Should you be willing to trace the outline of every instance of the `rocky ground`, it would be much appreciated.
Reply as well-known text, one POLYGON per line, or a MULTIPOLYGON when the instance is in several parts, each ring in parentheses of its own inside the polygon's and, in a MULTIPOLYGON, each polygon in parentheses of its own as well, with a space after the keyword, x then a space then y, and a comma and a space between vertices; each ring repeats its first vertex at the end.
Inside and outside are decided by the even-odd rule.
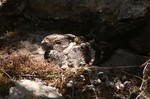
POLYGON ((150 47, 149 43, 150 39, 150 24, 149 19, 150 15, 147 0, 133 2, 135 0, 122 0, 111 3, 107 0, 95 0, 80 2, 77 0, 71 2, 70 0, 62 1, 58 0, 54 1, 48 0, 39 1, 25 0, 21 1, 19 0, 9 1, 2 0, 0 3, 0 74, 0 98, 5 99, 48 99, 46 98, 55 99, 122 99, 150 99, 149 66, 150 47))

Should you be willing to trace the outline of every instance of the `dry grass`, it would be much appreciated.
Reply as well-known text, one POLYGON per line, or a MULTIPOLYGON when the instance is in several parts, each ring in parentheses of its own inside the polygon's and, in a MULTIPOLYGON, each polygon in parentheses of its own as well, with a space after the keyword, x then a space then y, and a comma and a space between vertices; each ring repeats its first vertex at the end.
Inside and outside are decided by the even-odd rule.
MULTIPOLYGON (((102 79, 106 79, 105 76, 107 76, 109 81, 114 82, 113 80, 121 74, 123 75, 121 75, 120 80, 125 75, 127 75, 121 73, 122 71, 119 72, 120 74, 118 74, 108 71, 110 70, 97 69, 93 69, 93 71, 91 67, 92 72, 84 69, 86 68, 80 67, 75 71, 73 73, 72 69, 62 70, 59 65, 53 62, 48 62, 44 60, 42 55, 36 55, 29 51, 30 47, 34 48, 33 47, 33 44, 32 44, 27 40, 12 32, 7 32, 5 33, 4 34, 4 38, 2 43, 2 47, 0 50, 0 94, 4 95, 8 94, 8 92, 9 88, 13 85, 11 81, 11 79, 17 80, 18 79, 25 79, 23 78, 34 80, 35 78, 39 78, 43 80, 48 85, 56 87, 60 89, 59 91, 65 96, 66 95, 70 95, 72 99, 96 99, 100 98, 103 99, 107 99, 112 98, 113 95, 125 95, 129 96, 131 94, 136 91, 138 91, 137 85, 131 82, 131 87, 129 87, 129 89, 116 90, 114 87, 106 86, 108 82, 102 79), (68 89, 67 84, 69 81, 73 81, 74 83, 73 87, 69 88, 68 89), (107 73, 105 74, 104 74, 99 77, 97 74, 98 72, 102 72, 102 70, 107 73), (93 81, 97 80, 99 78, 102 82, 98 84, 95 84, 93 81), (93 85, 95 89, 89 89, 88 85, 93 85), (85 80, 80 76, 83 75, 85 80), (16 49, 20 51, 18 55, 18 51, 16 51, 16 49)), ((132 77, 127 76, 127 81, 134 81, 132 77)), ((119 71, 119 69, 113 69, 113 71, 119 71)))
POLYGON ((19 36, 17 33, 11 32, 5 32, 2 39, 2 46, 0 50, 0 70, 1 68, 0 75, 0 85, 1 83, 0 93, 1 95, 1 91, 4 91, 4 89, 7 89, 7 90, 5 90, 5 95, 9 93, 8 92, 9 88, 13 85, 8 83, 13 79, 13 80, 24 79, 24 78, 34 80, 35 78, 39 78, 46 82, 46 84, 52 86, 56 87, 60 89, 64 89, 65 83, 77 75, 79 74, 76 72, 80 72, 82 71, 72 72, 69 70, 65 70, 67 71, 62 70, 59 65, 53 62, 48 62, 45 60, 44 60, 42 55, 34 55, 29 49, 34 47, 32 43, 31 45, 31 42, 27 40, 26 36, 24 37, 19 36), (1 86, 5 86, 6 87, 1 87, 1 86), (12 85, 10 86, 8 85, 12 85))
POLYGON ((61 92, 65 94, 67 89, 66 88, 66 83, 70 80, 74 80, 80 76, 77 75, 83 74, 81 73, 85 70, 83 68, 79 68, 76 72, 72 72, 69 70, 62 70, 59 65, 55 64, 52 62, 49 63, 40 57, 32 55, 1 55, 0 58, 0 65, 1 69, 0 74, 0 82, 2 86, 0 86, 0 92, 4 90, 4 88, 7 89, 5 95, 8 94, 8 89, 13 85, 8 82, 12 80, 11 79, 17 80, 18 79, 22 79, 27 78, 25 79, 30 79, 34 80, 35 78, 39 78, 43 80, 48 85, 56 87, 60 89, 60 93, 61 92), (1 87, 4 86, 6 87, 1 87))
POLYGON ((37 60, 33 57, 35 56, 19 55, 15 56, 9 55, 1 55, 0 58, 0 70, 1 68, 0 75, 0 94, 3 95, 8 95, 9 89, 12 85, 11 79, 15 79, 14 80, 26 78, 27 79, 42 78, 40 79, 46 80, 54 84, 55 79, 57 79, 58 78, 61 71, 61 69, 56 65, 49 64, 40 60, 37 60))
MULTIPOLYGON (((72 95, 72 98, 75 99, 86 99, 90 97, 92 99, 96 99, 96 97, 105 97, 104 99, 107 97, 109 98, 112 97, 113 94, 118 94, 122 95, 124 94, 128 96, 128 95, 132 93, 128 92, 129 91, 134 92, 134 90, 139 90, 137 89, 133 89, 137 87, 133 84, 131 88, 126 90, 124 89, 120 91, 119 89, 119 91, 112 87, 107 87, 105 81, 96 85, 93 81, 97 79, 98 76, 96 75, 99 70, 97 71, 89 71, 82 67, 80 67, 74 72, 68 69, 66 70, 62 70, 59 65, 52 63, 54 62, 49 62, 45 61, 42 57, 40 57, 37 55, 1 55, 0 58, 0 66, 3 71, 0 71, 0 84, 1 82, 0 88, 0 92, 2 92, 5 88, 5 94, 8 94, 8 90, 11 85, 12 87, 12 83, 10 83, 10 78, 11 78, 14 79, 22 79, 27 78, 25 79, 30 79, 34 80, 34 78, 39 78, 43 80, 41 81, 45 81, 46 84, 52 86, 57 87, 59 90, 64 96, 70 94, 68 95, 72 95), (73 81, 74 83, 73 87, 69 88, 68 89, 67 84, 69 81, 73 81), (89 91, 89 85, 94 85, 95 90, 91 89, 89 91), (80 76, 83 75, 85 79, 84 81, 82 77, 80 76), (8 74, 10 77, 9 79, 8 74)), ((116 77, 111 74, 110 75, 106 75, 111 77, 111 79, 115 79, 116 77)), ((103 77, 101 78, 101 77, 98 79, 104 79, 103 77)))
POLYGON ((15 55, 17 56, 11 55, 1 55, 0 58, 0 67, 8 73, 11 77, 15 77, 17 79, 21 77, 32 77, 32 76, 41 78, 46 79, 44 78, 49 79, 50 79, 54 77, 53 75, 57 75, 60 74, 61 70, 61 68, 57 65, 48 63, 41 59, 41 60, 36 58, 36 56, 24 55, 15 55))
MULTIPOLYGON (((35 55, 27 53, 24 53, 23 55, 23 53, 22 47, 24 50, 23 46, 18 48, 18 39, 16 39, 16 40, 10 38, 9 41, 9 42, 14 40, 17 44, 15 45, 8 45, 7 46, 8 42, 6 42, 6 47, 3 48, 5 49, 1 49, 0 52, 6 51, 0 55, 0 66, 3 71, 1 71, 2 77, 3 78, 0 78, 2 81, 0 82, 2 85, 3 86, 7 86, 5 89, 7 89, 5 92, 8 94, 8 89, 11 87, 9 83, 6 82, 10 80, 10 78, 13 79, 17 80, 18 79, 22 79, 27 78, 25 79, 30 79, 34 80, 35 78, 39 78, 43 80, 47 85, 52 86, 59 88, 61 93, 64 94, 66 94, 68 89, 66 87, 66 83, 70 80, 74 80, 78 79, 79 76, 77 75, 83 74, 81 73, 85 71, 84 70, 83 68, 79 68, 76 72, 72 72, 71 70, 62 70, 61 67, 53 62, 47 62, 47 61, 43 59, 42 55, 35 55), (8 54, 7 52, 11 50, 13 48, 21 49, 22 54, 12 54, 13 53, 8 54), (14 46, 16 47, 13 47, 14 46), (27 55, 24 55, 25 54, 27 55), (3 79, 4 78, 6 79, 3 79)), ((77 84, 81 87, 83 85, 79 83, 77 84)), ((5 88, 0 88, 0 91, 4 91, 2 90, 5 88)), ((12 52, 14 53, 14 49, 12 52)))

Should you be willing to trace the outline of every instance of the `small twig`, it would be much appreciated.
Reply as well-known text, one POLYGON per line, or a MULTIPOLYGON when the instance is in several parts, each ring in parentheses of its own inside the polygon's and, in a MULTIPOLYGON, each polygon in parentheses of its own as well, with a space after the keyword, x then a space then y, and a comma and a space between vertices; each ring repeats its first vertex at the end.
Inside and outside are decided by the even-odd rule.
POLYGON ((122 70, 122 72, 130 76, 140 79, 142 81, 144 80, 142 78, 135 75, 130 74, 122 70))
POLYGON ((132 65, 134 66, 119 66, 111 67, 107 67, 95 66, 88 67, 86 68, 93 69, 117 69, 130 68, 137 68, 139 66, 135 65, 132 65))
POLYGON ((36 75, 24 74, 26 75, 20 75, 23 77, 36 77, 36 75))
POLYGON ((4 70, 1 68, 0 69, 1 71, 13 81, 12 77, 4 70))
POLYGON ((74 90, 75 92, 74 88, 74 84, 72 87, 72 90, 71 99, 73 99, 74 95, 74 90))

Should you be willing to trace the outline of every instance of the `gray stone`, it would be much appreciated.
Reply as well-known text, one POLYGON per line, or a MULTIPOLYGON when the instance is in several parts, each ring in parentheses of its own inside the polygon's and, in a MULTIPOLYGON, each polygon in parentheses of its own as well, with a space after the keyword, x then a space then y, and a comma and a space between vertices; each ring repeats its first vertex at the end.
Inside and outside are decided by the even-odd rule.
POLYGON ((62 95, 58 93, 57 89, 53 87, 49 86, 47 86, 43 83, 45 82, 38 81, 24 80, 18 80, 15 84, 15 86, 10 88, 9 95, 8 97, 7 95, 5 99, 27 99, 31 98, 38 99, 62 99, 62 95))
POLYGON ((132 0, 112 0, 114 1, 106 0, 68 0, 35 0, 29 0, 30 6, 31 8, 38 16, 42 17, 47 18, 51 17, 57 19, 67 18, 72 19, 80 19, 80 17, 83 13, 87 13, 91 12, 94 14, 101 15, 99 16, 104 18, 104 19, 113 17, 118 16, 115 18, 119 19, 134 18, 142 17, 145 15, 147 7, 150 5, 148 5, 149 1, 147 0, 136 0, 138 1, 132 0))
POLYGON ((7 10, 2 12, 6 13, 10 15, 11 14, 13 13, 19 15, 17 14, 22 14, 20 13, 25 12, 26 8, 28 9, 29 8, 33 15, 37 16, 41 18, 46 18, 46 19, 50 18, 59 19, 64 19, 68 18, 69 19, 78 21, 82 19, 82 16, 84 19, 91 16, 97 16, 101 19, 103 20, 112 19, 117 19, 136 18, 143 17, 147 11, 147 9, 149 6, 149 0, 112 0, 114 1, 108 0, 65 0, 22 0, 21 1, 15 0, 1 0, 0 5, 1 8, 4 2, 8 3, 8 7, 7 5, 4 5, 8 8, 2 10, 7 10))
POLYGON ((141 54, 148 55, 150 55, 150 43, 149 45, 150 39, 150 34, 144 34, 144 35, 137 37, 132 40, 131 39, 130 46, 131 48, 137 52, 141 54))
POLYGON ((116 50, 112 56, 105 62, 102 64, 100 65, 103 66, 109 66, 107 67, 111 66, 109 67, 113 66, 115 67, 116 66, 139 66, 145 62, 146 60, 146 58, 142 56, 132 53, 126 50, 120 49, 118 50, 116 50))
POLYGON ((1 0, 0 3, 0 9, 2 7, 5 2, 6 4, 6 0, 1 0))

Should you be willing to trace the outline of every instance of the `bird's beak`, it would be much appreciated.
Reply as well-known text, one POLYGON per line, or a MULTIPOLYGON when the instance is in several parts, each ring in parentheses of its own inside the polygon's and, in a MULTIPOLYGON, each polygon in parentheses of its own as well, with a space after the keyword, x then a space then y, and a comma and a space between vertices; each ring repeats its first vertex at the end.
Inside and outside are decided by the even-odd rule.
POLYGON ((44 39, 41 43, 42 45, 44 43, 44 39))
POLYGON ((77 43, 78 42, 78 38, 76 37, 74 37, 73 40, 73 42, 77 43))
POLYGON ((49 43, 48 40, 43 40, 41 43, 41 44, 48 43, 49 43))

